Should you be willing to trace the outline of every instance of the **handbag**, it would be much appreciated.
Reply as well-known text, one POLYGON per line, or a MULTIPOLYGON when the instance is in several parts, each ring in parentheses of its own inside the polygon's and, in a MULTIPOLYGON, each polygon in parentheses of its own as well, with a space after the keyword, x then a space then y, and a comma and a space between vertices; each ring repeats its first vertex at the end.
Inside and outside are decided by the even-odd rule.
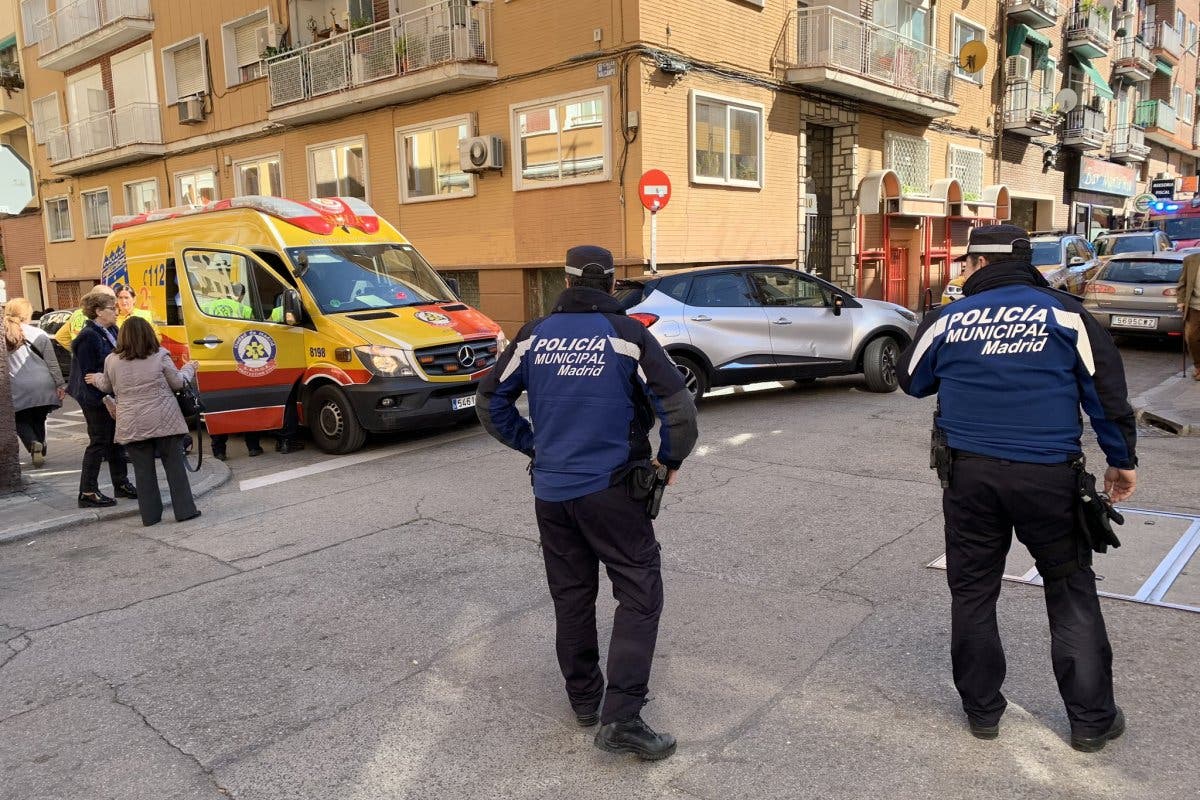
POLYGON ((187 419, 199 416, 204 410, 203 404, 198 393, 191 383, 187 382, 183 387, 173 393, 178 403, 182 415, 187 419))
POLYGON ((199 441, 189 448, 191 440, 190 434, 185 434, 187 441, 182 444, 185 457, 185 466, 189 472, 198 472, 203 461, 203 434, 204 428, 200 418, 204 411, 203 403, 194 385, 189 380, 180 389, 174 392, 175 397, 185 421, 190 425, 194 421, 199 441), (188 458, 190 448, 194 450, 198 456, 194 467, 188 458))

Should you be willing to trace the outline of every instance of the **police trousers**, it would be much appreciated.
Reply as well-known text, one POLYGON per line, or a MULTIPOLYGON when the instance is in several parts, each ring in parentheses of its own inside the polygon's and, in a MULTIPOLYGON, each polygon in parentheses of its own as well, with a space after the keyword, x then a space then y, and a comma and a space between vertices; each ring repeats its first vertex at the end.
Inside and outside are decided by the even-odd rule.
POLYGON ((1112 653, 1098 599, 1089 551, 1081 553, 1074 538, 1076 477, 1070 465, 1013 462, 956 452, 950 485, 943 493, 948 579, 952 597, 951 651, 954 681, 967 716, 981 725, 996 725, 1007 705, 1001 689, 1007 667, 997 624, 996 605, 1013 532, 1038 562, 1039 568, 1050 572, 1070 559, 1081 565, 1064 577, 1043 579, 1051 637, 1051 659, 1057 683, 1074 733, 1083 736, 1101 735, 1109 727, 1116 714, 1112 678, 1112 653))
POLYGON ((556 617, 556 652, 572 707, 578 712, 593 712, 602 704, 601 724, 628 719, 638 714, 645 701, 663 602, 659 547, 644 502, 633 501, 623 483, 576 499, 562 502, 536 501, 536 513, 548 582, 556 617), (595 603, 599 589, 599 562, 604 564, 618 605, 614 617, 607 661, 608 691, 599 664, 595 603))

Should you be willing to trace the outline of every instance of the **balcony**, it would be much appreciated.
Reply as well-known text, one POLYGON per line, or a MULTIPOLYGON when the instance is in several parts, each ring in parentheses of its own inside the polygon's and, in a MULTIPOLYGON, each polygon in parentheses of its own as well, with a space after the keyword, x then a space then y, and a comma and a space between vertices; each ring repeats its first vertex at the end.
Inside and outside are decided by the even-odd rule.
POLYGON ((1151 79, 1155 73, 1156 69, 1155 61, 1147 44, 1137 38, 1127 37, 1116 41, 1115 52, 1113 56, 1113 70, 1115 74, 1127 81, 1134 83, 1151 79))
POLYGON ((1052 92, 1023 81, 1011 83, 1006 89, 1004 100, 1004 131, 1030 137, 1044 136, 1052 133, 1057 120, 1057 112, 1053 110, 1054 101, 1052 92))
POLYGON ((1085 151, 1100 149, 1104 145, 1106 121, 1105 117, 1101 112, 1086 106, 1080 106, 1067 113, 1064 121, 1061 140, 1063 146, 1085 151))
POLYGON ((1175 109, 1164 101, 1154 99, 1139 102, 1136 107, 1134 123, 1145 130, 1145 138, 1172 148, 1178 148, 1179 144, 1175 136, 1177 129, 1177 117, 1175 109))
POLYGON ((1055 25, 1061 12, 1057 0, 1005 0, 1005 10, 1010 19, 1036 29, 1051 27, 1055 25))
POLYGON ((1144 132, 1141 128, 1131 125, 1124 125, 1114 128, 1110 153, 1111 159, 1125 163, 1140 163, 1146 161, 1151 148, 1145 144, 1144 132))
POLYGON ((1150 46, 1153 56, 1173 66, 1177 66, 1182 58, 1185 50, 1181 34, 1166 22, 1162 21, 1155 24, 1147 25, 1143 30, 1143 37, 1150 46))
POLYGON ((38 65, 42 69, 64 71, 74 68, 152 33, 155 28, 151 10, 151 0, 77 0, 61 7, 47 17, 36 22, 36 29, 40 39, 38 65))
POLYGON ((346 116, 352 113, 431 96, 496 80, 498 73, 493 61, 490 0, 469 5, 463 0, 443 0, 418 11, 342 34, 283 54, 267 61, 270 105, 267 119, 273 122, 301 123, 346 116))
POLYGON ((953 99, 953 74, 955 59, 933 48, 846 12, 828 6, 791 10, 775 63, 785 70, 786 80, 791 83, 900 110, 932 119, 957 114, 958 106, 953 99))
POLYGON ((1075 11, 1070 14, 1064 30, 1068 49, 1089 58, 1102 58, 1108 55, 1111 44, 1111 32, 1110 17, 1103 17, 1094 9, 1086 11, 1075 11))
POLYGON ((163 155, 165 151, 163 141, 159 105, 155 103, 135 103, 48 131, 47 141, 49 160, 56 173, 74 175, 163 155))

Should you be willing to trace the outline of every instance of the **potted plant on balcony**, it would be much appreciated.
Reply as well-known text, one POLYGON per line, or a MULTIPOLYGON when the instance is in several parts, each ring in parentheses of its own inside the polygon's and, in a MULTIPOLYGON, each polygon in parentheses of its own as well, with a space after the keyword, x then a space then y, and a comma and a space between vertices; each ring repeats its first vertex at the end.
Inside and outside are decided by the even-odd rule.
POLYGON ((1094 13, 1100 20, 1107 24, 1111 18, 1111 8, 1105 5, 1099 0, 1081 0, 1080 5, 1080 11, 1087 15, 1094 13))
POLYGON ((11 98, 13 91, 17 91, 23 89, 25 85, 18 66, 15 62, 6 61, 0 63, 0 85, 4 90, 7 97, 11 98))
POLYGON ((395 45, 395 52, 400 64, 402 72, 418 69, 424 66, 426 44, 424 38, 414 35, 398 36, 395 45))

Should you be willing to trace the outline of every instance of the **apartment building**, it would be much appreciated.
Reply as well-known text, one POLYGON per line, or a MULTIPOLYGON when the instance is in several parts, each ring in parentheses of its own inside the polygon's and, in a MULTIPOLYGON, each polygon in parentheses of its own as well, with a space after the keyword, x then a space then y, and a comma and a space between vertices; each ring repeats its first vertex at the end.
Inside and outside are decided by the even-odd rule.
POLYGON ((637 200, 637 179, 646 168, 664 169, 674 183, 670 204, 656 216, 659 267, 736 262, 795 263, 848 287, 913 306, 939 289, 972 224, 1015 216, 1033 227, 1067 225, 1084 206, 1090 221, 1100 207, 1124 215, 1127 196, 1096 193, 1095 170, 1137 170, 1117 146, 1117 128, 1105 121, 1099 147, 1088 147, 1098 114, 1127 120, 1128 139, 1144 134, 1137 191, 1157 173, 1194 174, 1192 126, 1178 121, 1194 119, 1195 53, 1159 31, 1176 28, 1174 5, 1139 8, 1133 35, 1155 58, 1155 70, 1111 103, 1110 58, 1072 55, 1070 19, 1052 0, 1027 0, 1034 10, 1052 6, 1051 24, 1023 22, 1012 0, 947 5, 926 0, 840 0, 806 8, 780 0, 432 0, 212 0, 194 5, 165 0, 20 0, 20 39, 41 185, 51 305, 69 305, 98 277, 112 216, 255 193, 302 198, 335 194, 362 197, 398 226, 440 270, 457 278, 466 298, 510 329, 545 310, 562 286, 561 254, 581 241, 609 246, 624 271, 641 274, 650 259, 650 215, 637 200), (961 46, 974 38, 985 42, 989 59, 982 70, 957 62, 961 46), (1062 114, 1042 103, 1064 85, 1078 88, 1079 109, 1062 114), (1174 130, 1165 133, 1166 108, 1177 110, 1174 130), (1024 80, 1025 117, 1014 105, 1024 80))

